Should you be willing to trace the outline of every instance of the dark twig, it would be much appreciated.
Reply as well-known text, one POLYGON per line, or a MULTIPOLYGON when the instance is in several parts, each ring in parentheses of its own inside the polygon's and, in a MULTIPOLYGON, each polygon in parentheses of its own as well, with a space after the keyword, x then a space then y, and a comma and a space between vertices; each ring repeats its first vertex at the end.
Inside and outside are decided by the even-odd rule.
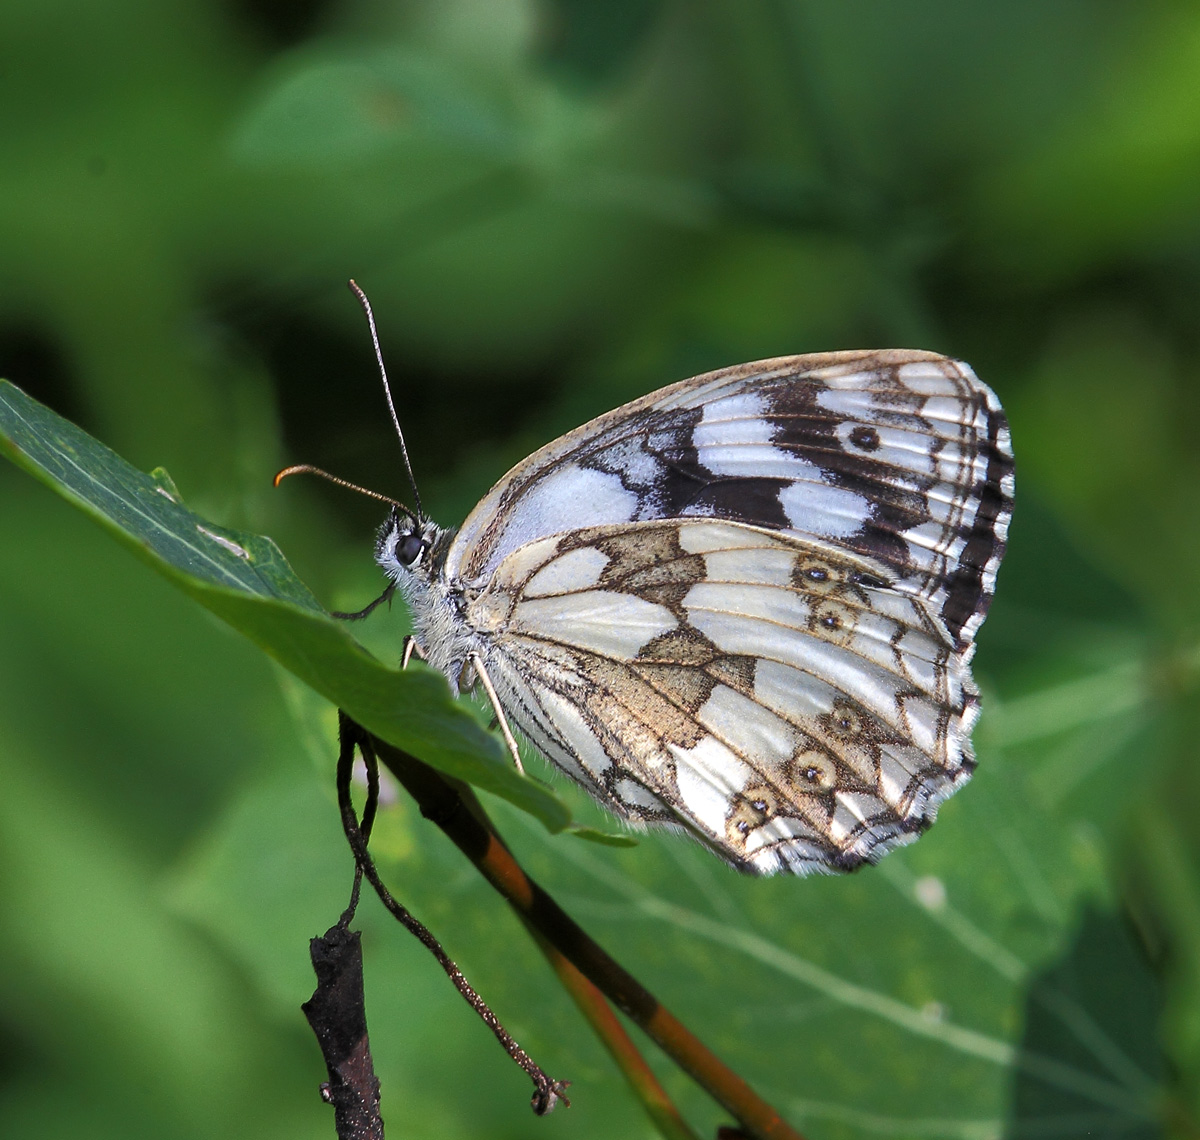
MULTIPOLYGON (((368 843, 378 806, 379 790, 378 761, 373 748, 365 745, 362 750, 367 777, 368 790, 362 817, 358 824, 364 844, 368 843)), ((354 744, 344 733, 339 743, 338 780, 340 806, 341 787, 345 784, 348 803, 350 776, 353 770, 354 744)), ((363 870, 356 860, 350 901, 339 920, 338 926, 347 930, 355 914, 359 900, 363 870)))
POLYGON ((310 941, 310 955, 318 980, 317 989, 302 1008, 316 1036, 326 1063, 329 1080, 321 1086, 322 1097, 334 1107, 338 1140, 384 1140, 383 1123, 379 1113, 380 1085, 374 1072, 367 1031, 363 987, 361 944, 359 934, 348 930, 339 922, 322 937, 310 941))
POLYGON ((544 1115, 552 1110, 560 1100, 569 1107, 570 1102, 564 1094, 568 1082, 553 1080, 537 1065, 510 1035, 429 930, 392 896, 380 878, 367 849, 365 832, 359 826, 350 797, 350 777, 355 746, 362 749, 369 771, 376 766, 376 748, 381 742, 370 736, 342 712, 339 717, 340 750, 337 777, 338 796, 344 830, 359 869, 374 889, 387 910, 429 950, 466 1001, 489 1028, 513 1061, 529 1076, 535 1087, 531 1104, 536 1115, 544 1115))
MULTIPOLYGON (((337 924, 320 937, 310 940, 310 956, 318 981, 317 990, 302 1008, 316 1036, 326 1063, 329 1080, 322 1085, 322 1097, 335 1108, 335 1126, 339 1140, 383 1140, 383 1123, 379 1113, 380 1085, 373 1068, 366 1022, 361 944, 359 933, 348 930, 359 900, 362 872, 356 865, 350 901, 337 924)), ((372 752, 368 767, 368 793, 361 828, 364 837, 369 835, 378 802, 378 767, 372 752)), ((353 748, 348 753, 344 745, 338 762, 353 765, 353 748)))
POLYGON ((417 802, 422 814, 440 827, 529 925, 575 967, 639 1027, 740 1123, 742 1129, 757 1140, 803 1140, 802 1136, 782 1119, 778 1111, 756 1094, 749 1084, 725 1065, 627 971, 602 950, 516 863, 468 786, 449 779, 416 758, 374 737, 377 754, 417 802))

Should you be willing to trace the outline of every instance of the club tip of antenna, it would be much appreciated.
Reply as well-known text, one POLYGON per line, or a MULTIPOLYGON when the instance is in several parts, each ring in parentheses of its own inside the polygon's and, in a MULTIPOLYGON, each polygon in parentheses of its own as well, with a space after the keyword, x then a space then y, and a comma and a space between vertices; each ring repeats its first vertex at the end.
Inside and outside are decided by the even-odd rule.
POLYGON ((304 468, 296 466, 289 466, 277 472, 273 478, 273 487, 277 489, 283 480, 291 475, 299 473, 304 468))

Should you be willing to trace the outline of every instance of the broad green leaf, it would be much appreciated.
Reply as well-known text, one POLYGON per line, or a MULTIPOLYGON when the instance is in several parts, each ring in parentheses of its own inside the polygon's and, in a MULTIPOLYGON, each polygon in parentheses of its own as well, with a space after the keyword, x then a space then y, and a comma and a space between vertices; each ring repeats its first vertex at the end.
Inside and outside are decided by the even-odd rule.
POLYGON ((483 731, 464 707, 454 700, 442 676, 422 666, 401 672, 376 660, 321 608, 270 539, 223 528, 197 516, 183 504, 165 472, 148 475, 135 469, 98 441, 5 381, 0 381, 0 447, 17 463, 96 519, 169 580, 253 641, 278 662, 375 733, 447 773, 504 798, 537 816, 553 832, 569 826, 570 810, 541 783, 517 775, 498 740, 483 731))

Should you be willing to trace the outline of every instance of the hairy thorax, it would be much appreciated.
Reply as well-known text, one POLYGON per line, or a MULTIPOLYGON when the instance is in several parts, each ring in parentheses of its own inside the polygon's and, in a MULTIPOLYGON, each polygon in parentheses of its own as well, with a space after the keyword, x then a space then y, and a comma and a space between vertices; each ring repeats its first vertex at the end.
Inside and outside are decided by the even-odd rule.
POLYGON ((444 674, 455 692, 473 687, 474 676, 463 676, 470 654, 479 650, 478 639, 462 619, 463 597, 441 578, 425 581, 411 574, 408 581, 398 583, 413 616, 414 634, 427 663, 444 674))

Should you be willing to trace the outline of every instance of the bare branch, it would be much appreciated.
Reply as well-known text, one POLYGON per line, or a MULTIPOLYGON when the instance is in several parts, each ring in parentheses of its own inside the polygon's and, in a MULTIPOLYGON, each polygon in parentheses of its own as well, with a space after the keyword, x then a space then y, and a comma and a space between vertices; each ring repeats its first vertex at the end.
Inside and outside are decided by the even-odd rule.
POLYGON ((367 1031, 363 987, 361 943, 358 932, 350 932, 339 922, 321 937, 310 940, 310 955, 319 982, 313 996, 301 1007, 319 1043, 330 1078, 321 1088, 323 1098, 334 1107, 338 1140, 384 1140, 384 1127, 379 1113, 380 1085, 374 1071, 367 1031))

